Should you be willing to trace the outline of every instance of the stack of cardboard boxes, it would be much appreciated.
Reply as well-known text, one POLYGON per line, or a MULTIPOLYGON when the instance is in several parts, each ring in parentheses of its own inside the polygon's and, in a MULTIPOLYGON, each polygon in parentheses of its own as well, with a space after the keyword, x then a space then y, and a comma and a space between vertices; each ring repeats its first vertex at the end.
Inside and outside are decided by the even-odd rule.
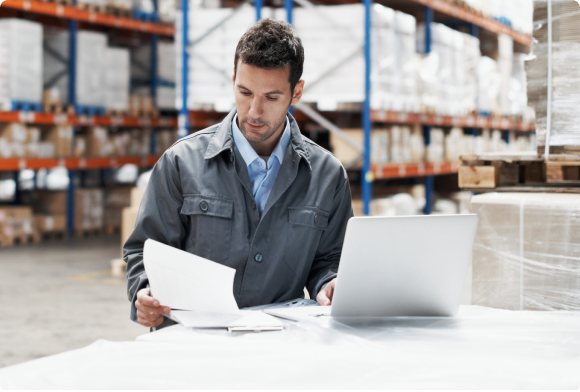
POLYGON ((121 187, 119 188, 113 188, 105 190, 104 213, 104 224, 105 228, 108 233, 117 232, 121 230, 122 222, 122 213, 124 208, 131 205, 131 199, 132 187, 121 187))
POLYGON ((0 125, 0 158, 63 158, 71 155, 72 138, 73 134, 72 127, 59 125, 53 126, 43 129, 36 127, 32 127, 19 123, 5 123, 0 125))
POLYGON ((37 230, 35 228, 33 219, 32 210, 30 207, 17 207, 12 206, 8 207, 0 207, 0 246, 12 245, 16 240, 22 243, 27 242, 34 242, 38 241, 39 237, 37 230))

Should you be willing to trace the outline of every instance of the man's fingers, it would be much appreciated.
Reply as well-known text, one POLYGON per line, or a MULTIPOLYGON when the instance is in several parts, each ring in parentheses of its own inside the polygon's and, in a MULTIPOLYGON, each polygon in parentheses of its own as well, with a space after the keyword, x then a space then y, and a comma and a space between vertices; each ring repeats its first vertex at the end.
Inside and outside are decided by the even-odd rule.
POLYGON ((141 290, 137 293, 137 298, 139 302, 146 306, 152 307, 156 307, 160 306, 159 301, 149 295, 149 290, 150 289, 146 288, 141 290))
POLYGON ((157 320, 162 317, 163 316, 159 313, 147 313, 143 312, 140 310, 138 310, 137 313, 138 318, 142 318, 152 322, 157 320))
POLYGON ((146 319, 142 318, 138 318, 138 323, 143 326, 148 327, 156 327, 162 324, 163 320, 163 318, 162 317, 155 321, 150 321, 146 319))
POLYGON ((147 306, 142 303, 141 300, 137 300, 135 304, 136 308, 141 311, 145 313, 152 314, 152 313, 159 314, 169 314, 170 312, 170 308, 165 306, 155 307, 147 306))

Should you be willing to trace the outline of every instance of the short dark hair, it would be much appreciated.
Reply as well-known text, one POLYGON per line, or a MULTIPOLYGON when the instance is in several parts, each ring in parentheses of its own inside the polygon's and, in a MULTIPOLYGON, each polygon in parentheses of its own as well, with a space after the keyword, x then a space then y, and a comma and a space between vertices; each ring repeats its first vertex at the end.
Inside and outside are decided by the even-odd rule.
POLYGON ((295 32, 289 23, 270 19, 263 19, 247 30, 238 43, 235 54, 235 59, 234 72, 237 72, 238 61, 241 59, 243 63, 265 69, 290 68, 289 81, 292 93, 302 75, 304 59, 304 50, 301 40, 295 32))

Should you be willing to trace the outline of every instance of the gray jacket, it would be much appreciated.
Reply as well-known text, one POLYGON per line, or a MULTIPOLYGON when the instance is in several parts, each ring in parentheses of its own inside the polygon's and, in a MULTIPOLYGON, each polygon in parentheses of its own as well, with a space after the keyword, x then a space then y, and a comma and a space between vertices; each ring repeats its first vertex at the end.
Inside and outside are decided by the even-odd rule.
POLYGON ((303 296, 303 287, 307 288, 313 299, 322 287, 336 276, 347 223, 353 215, 350 188, 346 173, 338 159, 301 134, 294 118, 289 114, 291 140, 261 218, 256 207, 247 167, 233 141, 231 123, 236 112, 234 109, 221 123, 181 139, 166 151, 154 167, 140 207, 134 230, 124 245, 124 259, 127 263, 128 297, 132 304, 131 318, 136 321, 135 303, 137 291, 149 285, 143 263, 144 240, 150 238, 230 267, 235 269, 234 296, 240 308, 285 301, 303 296))

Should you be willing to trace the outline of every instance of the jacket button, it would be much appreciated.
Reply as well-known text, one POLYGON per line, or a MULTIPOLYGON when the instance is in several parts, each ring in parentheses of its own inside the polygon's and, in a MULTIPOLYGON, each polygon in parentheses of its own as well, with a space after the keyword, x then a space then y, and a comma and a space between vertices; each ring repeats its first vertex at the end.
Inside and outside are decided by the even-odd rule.
POLYGON ((259 263, 262 262, 263 258, 262 254, 261 253, 257 253, 254 258, 255 261, 259 263))
POLYGON ((315 224, 318 223, 319 217, 318 213, 317 215, 316 213, 314 217, 314 222, 315 224))
POLYGON ((208 204, 204 201, 202 201, 199 205, 200 209, 204 212, 206 212, 210 209, 209 208, 208 204))
POLYGON ((254 202, 253 201, 251 205, 252 209, 256 210, 254 209, 256 209, 256 203, 254 202))

